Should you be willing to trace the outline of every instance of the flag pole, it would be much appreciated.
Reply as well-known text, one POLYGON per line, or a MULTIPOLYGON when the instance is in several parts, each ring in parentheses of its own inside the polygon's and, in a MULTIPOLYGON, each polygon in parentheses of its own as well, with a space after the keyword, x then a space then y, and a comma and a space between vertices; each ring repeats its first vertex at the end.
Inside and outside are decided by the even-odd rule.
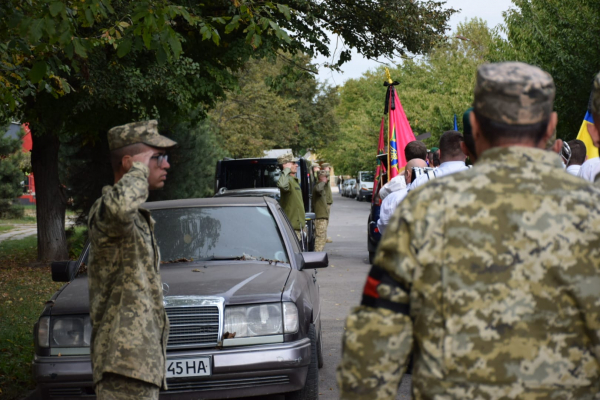
MULTIPOLYGON (((390 182, 390 175, 391 171, 390 168, 391 156, 391 152, 390 135, 389 133, 391 129, 391 119, 388 112, 388 129, 387 140, 388 146, 387 169, 386 173, 387 181, 390 182)), ((392 87, 393 81, 388 67, 385 67, 386 78, 389 85, 388 87, 388 91, 391 91, 393 86, 392 87)), ((391 103, 391 96, 389 96, 389 100, 391 103)), ((390 107, 390 103, 386 106, 390 107)))

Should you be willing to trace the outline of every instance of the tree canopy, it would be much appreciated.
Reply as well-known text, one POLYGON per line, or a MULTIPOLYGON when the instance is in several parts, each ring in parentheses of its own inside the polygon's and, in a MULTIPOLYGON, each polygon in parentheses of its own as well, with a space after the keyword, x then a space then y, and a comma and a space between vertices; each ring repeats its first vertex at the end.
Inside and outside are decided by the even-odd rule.
POLYGON ((576 137, 586 112, 593 79, 600 69, 600 0, 513 0, 515 7, 505 12, 505 24, 501 27, 492 44, 491 61, 521 61, 536 65, 550 73, 554 78, 557 90, 555 108, 559 115, 559 123, 557 127, 558 136, 568 141, 576 137))
MULTIPOLYGON (((428 145, 435 146, 443 132, 453 129, 453 115, 457 115, 460 130, 462 123, 462 114, 472 105, 476 71, 479 65, 488 61, 492 35, 484 20, 474 19, 463 23, 444 42, 440 42, 424 57, 405 60, 395 68, 390 69, 392 78, 400 83, 396 88, 414 135, 430 132, 432 137, 426 141, 428 145)), ((324 157, 336 164, 336 171, 352 175, 361 170, 374 169, 376 162, 375 158, 381 120, 383 115, 386 89, 383 85, 385 78, 384 66, 366 73, 359 79, 348 80, 340 90, 340 105, 336 110, 340 125, 340 133, 337 139, 322 152, 324 157), (339 152, 342 147, 345 151, 339 152)), ((387 136, 387 121, 385 131, 387 136)))

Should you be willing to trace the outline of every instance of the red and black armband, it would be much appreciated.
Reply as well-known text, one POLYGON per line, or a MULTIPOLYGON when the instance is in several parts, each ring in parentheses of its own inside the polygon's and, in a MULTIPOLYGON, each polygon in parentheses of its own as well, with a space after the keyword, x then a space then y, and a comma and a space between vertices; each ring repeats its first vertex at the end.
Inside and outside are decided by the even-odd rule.
POLYGON ((374 264, 369 274, 363 292, 361 305, 376 308, 381 308, 405 315, 410 315, 410 305, 408 301, 410 293, 410 288, 394 279, 388 272, 374 264), (399 298, 405 299, 406 302, 401 302, 397 300, 399 298))

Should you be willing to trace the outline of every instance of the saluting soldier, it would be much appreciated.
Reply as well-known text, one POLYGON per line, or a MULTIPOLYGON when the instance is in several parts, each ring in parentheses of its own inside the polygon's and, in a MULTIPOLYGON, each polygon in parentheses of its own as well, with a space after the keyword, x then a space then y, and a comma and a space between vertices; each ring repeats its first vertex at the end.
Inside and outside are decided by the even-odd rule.
MULTIPOLYGON (((330 180, 331 167, 329 163, 324 163, 323 165, 322 163, 323 170, 327 172, 327 183, 325 191, 326 189, 327 205, 328 215, 330 215, 331 211, 331 207, 333 203, 333 199, 330 180)), ((331 237, 327 237, 327 243, 332 243, 331 237)), ((328 225, 329 219, 328 221, 327 219, 327 227, 328 225)))
POLYGON ((158 133, 156 119, 114 127, 108 133, 111 163, 113 168, 115 185, 103 187, 102 195, 93 205, 89 214, 88 225, 91 244, 88 270, 90 305, 90 315, 92 322, 91 357, 96 395, 99 400, 128 399, 158 399, 160 386, 166 388, 165 369, 167 340, 169 331, 169 323, 163 304, 162 282, 159 274, 160 256, 153 232, 155 223, 147 210, 141 207, 148 197, 149 191, 163 188, 169 166, 166 150, 177 143, 158 133))
POLYGON ((277 185, 280 190, 280 204, 287 216, 300 241, 302 241, 302 233, 305 223, 305 215, 304 204, 302 196, 302 192, 298 178, 296 176, 298 166, 297 161, 290 152, 286 154, 278 157, 278 164, 282 172, 277 183, 277 185))
POLYGON ((325 188, 328 184, 327 180, 328 176, 326 171, 319 171, 317 178, 318 179, 317 183, 313 188, 313 203, 316 216, 316 226, 315 251, 323 251, 327 238, 327 228, 329 216, 327 205, 326 192, 325 188))
POLYGON ((414 399, 596 399, 600 391, 600 293, 600 190, 581 179, 564 173, 560 156, 544 149, 557 124, 557 115, 553 111, 555 87, 551 76, 537 67, 512 62, 482 65, 478 70, 474 98, 474 109, 470 117, 478 161, 472 169, 437 179, 411 192, 398 208, 382 238, 364 289, 361 306, 353 310, 347 320, 343 340, 343 352, 338 377, 342 399, 394 399, 411 351, 414 356, 412 390, 414 399))

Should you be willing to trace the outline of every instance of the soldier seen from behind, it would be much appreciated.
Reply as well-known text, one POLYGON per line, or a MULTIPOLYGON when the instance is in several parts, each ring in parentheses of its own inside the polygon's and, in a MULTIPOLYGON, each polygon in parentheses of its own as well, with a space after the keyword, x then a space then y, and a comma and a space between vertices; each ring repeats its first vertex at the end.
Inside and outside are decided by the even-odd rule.
POLYGON ((302 233, 305 223, 305 215, 304 204, 302 196, 302 192, 298 178, 296 176, 298 166, 297 161, 290 152, 279 157, 277 161, 282 172, 276 185, 280 190, 280 204, 287 216, 299 240, 302 242, 302 233))
MULTIPOLYGON (((332 193, 330 180, 331 170, 331 165, 328 163, 323 163, 322 166, 324 171, 327 172, 327 184, 325 188, 326 192, 327 206, 328 215, 330 215, 331 211, 331 207, 333 203, 333 197, 332 193)), ((328 243, 332 243, 332 239, 328 236, 326 242, 328 243)), ((329 222, 329 220, 328 219, 327 222, 327 226, 329 222)))
POLYGON ((163 188, 169 166, 166 150, 177 143, 157 133, 157 121, 153 120, 113 127, 108 133, 111 162, 113 168, 115 185, 103 187, 102 196, 94 203, 89 214, 88 225, 91 244, 88 270, 90 305, 90 315, 92 322, 91 358, 96 395, 99 400, 128 399, 158 399, 159 389, 166 386, 165 373, 166 347, 169 330, 169 324, 163 304, 162 284, 159 272, 160 254, 153 234, 154 222, 147 210, 141 207, 148 197, 149 191, 163 188))
POLYGON ((600 231, 600 190, 580 179, 564 173, 560 156, 544 149, 557 124, 557 115, 552 111, 555 89, 552 77, 541 69, 526 64, 512 62, 482 65, 478 70, 474 98, 474 110, 470 117, 478 161, 473 168, 437 179, 411 192, 398 208, 382 238, 364 289, 361 306, 353 310, 347 319, 338 378, 342 399, 394 399, 412 351, 414 358, 412 390, 414 399, 596 399, 600 392, 600 231))
POLYGON ((323 251, 325 245, 327 240, 327 230, 329 217, 329 213, 327 205, 327 200, 326 187, 328 184, 328 176, 326 171, 319 171, 317 178, 317 183, 313 188, 312 198, 313 200, 313 205, 316 216, 316 226, 315 251, 323 251))

